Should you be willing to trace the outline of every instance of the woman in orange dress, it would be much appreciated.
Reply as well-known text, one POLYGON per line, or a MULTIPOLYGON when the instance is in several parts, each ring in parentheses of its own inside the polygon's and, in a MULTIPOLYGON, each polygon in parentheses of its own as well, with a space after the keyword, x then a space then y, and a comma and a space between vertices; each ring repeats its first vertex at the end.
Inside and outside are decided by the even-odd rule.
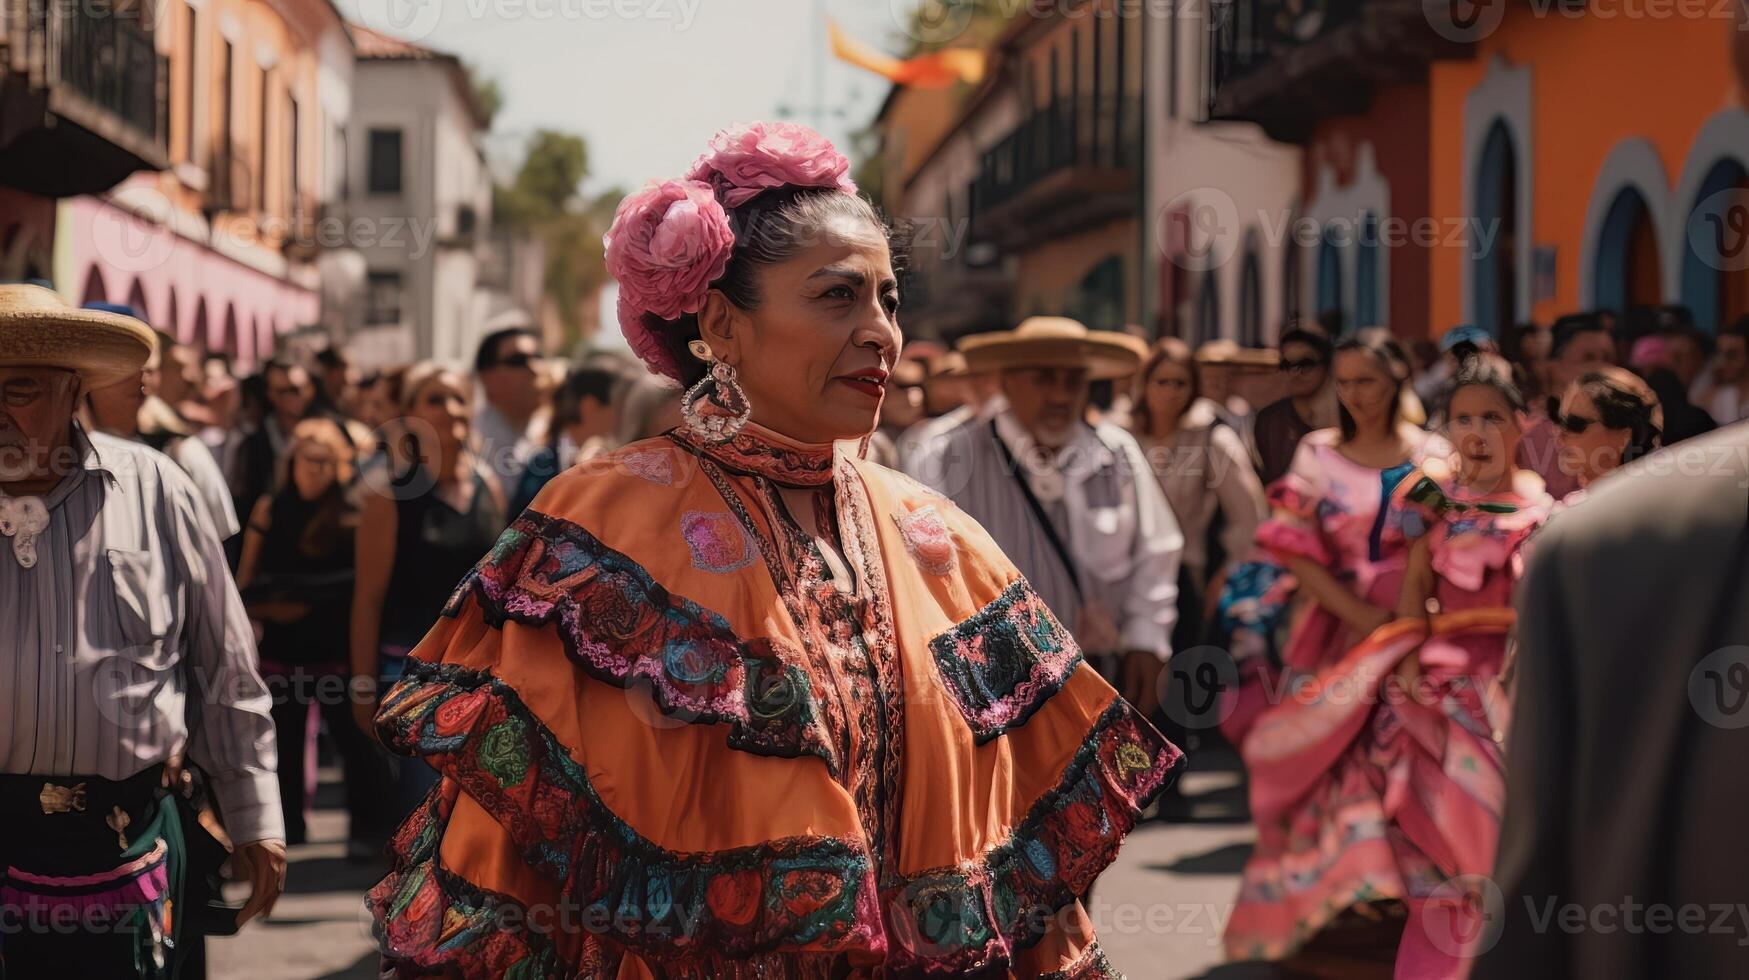
POLYGON ((721 133, 685 180, 653 183, 623 203, 608 239, 608 266, 621 284, 621 328, 652 370, 689 387, 683 426, 560 475, 461 584, 377 715, 383 740, 437 768, 442 782, 395 838, 393 871, 369 897, 390 976, 581 977, 1112 976, 1080 901, 1146 805, 1170 781, 1182 758, 1086 664, 1071 637, 981 529, 935 492, 860 458, 899 347, 897 287, 884 226, 846 178, 847 162, 822 138, 801 126, 759 124, 721 133))

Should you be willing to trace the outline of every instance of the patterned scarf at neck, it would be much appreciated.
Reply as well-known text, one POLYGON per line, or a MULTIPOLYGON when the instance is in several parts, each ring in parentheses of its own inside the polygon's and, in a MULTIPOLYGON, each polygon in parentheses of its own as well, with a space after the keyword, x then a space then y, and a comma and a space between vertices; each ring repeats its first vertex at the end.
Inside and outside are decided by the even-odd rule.
POLYGON ((670 437, 691 451, 715 461, 731 472, 764 477, 780 486, 794 488, 819 487, 831 483, 834 471, 835 445, 803 443, 751 422, 727 442, 713 443, 703 439, 683 426, 670 432, 670 437))
POLYGON ((20 566, 27 569, 34 567, 37 559, 35 544, 36 538, 49 528, 49 512, 43 500, 36 496, 13 497, 0 495, 0 536, 11 538, 13 553, 20 566))

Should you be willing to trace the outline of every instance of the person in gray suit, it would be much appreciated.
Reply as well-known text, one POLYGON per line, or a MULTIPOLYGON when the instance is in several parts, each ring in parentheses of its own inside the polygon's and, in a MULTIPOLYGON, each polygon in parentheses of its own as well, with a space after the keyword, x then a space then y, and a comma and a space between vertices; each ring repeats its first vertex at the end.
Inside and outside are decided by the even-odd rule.
POLYGON ((1495 935, 1484 936, 1473 976, 1491 978, 1727 977, 1749 975, 1749 777, 1749 430, 1742 423, 1659 452, 1597 484, 1585 503, 1555 518, 1541 535, 1519 594, 1518 672, 1507 752, 1507 796, 1495 875, 1476 890, 1487 894, 1495 935))

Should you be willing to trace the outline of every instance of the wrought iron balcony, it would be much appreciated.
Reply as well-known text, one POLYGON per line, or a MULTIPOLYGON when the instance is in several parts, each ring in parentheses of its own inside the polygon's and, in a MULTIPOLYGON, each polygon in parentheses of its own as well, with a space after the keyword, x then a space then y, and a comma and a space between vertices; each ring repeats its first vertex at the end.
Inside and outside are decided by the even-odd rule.
POLYGON ((87 0, 0 0, 0 14, 6 21, 4 62, 0 71, 0 182, 42 195, 60 197, 106 190, 136 170, 168 167, 167 118, 168 59, 156 51, 148 6, 126 0, 98 4, 87 0))
POLYGON ((974 237, 1007 248, 1021 247, 1028 241, 1056 236, 1133 213, 1138 205, 1143 140, 1140 96, 1127 94, 1124 98, 1058 99, 1035 113, 982 155, 980 173, 971 186, 974 237))
POLYGON ((1467 54, 1467 46, 1444 38, 1432 27, 1454 0, 1217 0, 1216 28, 1210 34, 1212 77, 1209 111, 1210 118, 1257 122, 1277 141, 1304 142, 1321 119, 1364 112, 1378 84, 1424 78, 1429 61, 1467 54))

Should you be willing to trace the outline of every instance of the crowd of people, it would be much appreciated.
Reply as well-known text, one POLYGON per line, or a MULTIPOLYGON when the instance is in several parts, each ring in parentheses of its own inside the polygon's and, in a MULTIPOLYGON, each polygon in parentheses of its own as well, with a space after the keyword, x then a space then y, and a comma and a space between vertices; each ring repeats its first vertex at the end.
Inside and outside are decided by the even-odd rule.
MULTIPOLYGON (((1383 329, 1344 330, 1338 314, 1284 324, 1273 352, 1162 339, 1045 316, 947 345, 902 339, 887 228, 855 191, 832 146, 800 126, 759 124, 718 138, 687 179, 654 183, 622 204, 607 248, 633 353, 553 358, 531 326, 486 335, 469 371, 429 362, 363 373, 338 350, 269 362, 245 379, 118 306, 71 310, 37 286, 0 286, 0 450, 0 525, 15 555, 0 562, 0 606, 28 637, 10 669, 39 695, 30 723, 0 724, 0 804, 58 843, 28 879, 0 879, 0 898, 42 904, 108 873, 147 917, 144 936, 78 951, 96 975, 160 976, 174 943, 159 826, 216 805, 256 892, 243 918, 270 908, 284 876, 284 844, 304 841, 323 743, 343 771, 351 859, 391 863, 369 899, 388 969, 484 975, 841 975, 858 969, 1108 976, 1083 900, 1136 821, 1181 813, 1173 776, 1217 738, 1240 750, 1258 835, 1224 939, 1231 957, 1315 964, 1330 948, 1383 950, 1400 977, 1462 977, 1478 947, 1475 897, 1450 882, 1493 873, 1507 795, 1519 576, 1542 540, 1626 464, 1749 415, 1749 318, 1706 335, 1681 308, 1575 314, 1496 337, 1467 325, 1407 347, 1383 329), (121 696, 160 682, 148 708, 98 724, 57 707, 94 681, 55 658, 67 644, 122 659, 121 696), (503 921, 507 905, 610 912, 566 929, 503 921), (183 660, 209 673, 196 687, 160 674, 183 660), (211 797, 181 788, 204 769, 211 797)), ((65 947, 5 937, 8 965, 63 962, 65 947)))

